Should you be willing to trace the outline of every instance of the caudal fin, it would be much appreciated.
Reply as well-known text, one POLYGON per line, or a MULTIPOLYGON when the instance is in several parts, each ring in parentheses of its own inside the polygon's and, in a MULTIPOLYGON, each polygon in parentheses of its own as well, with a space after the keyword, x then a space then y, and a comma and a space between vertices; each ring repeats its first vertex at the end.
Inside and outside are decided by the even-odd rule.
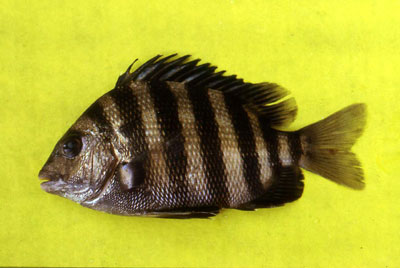
POLYGON ((366 120, 366 105, 361 103, 351 105, 333 114, 325 119, 299 130, 303 150, 303 154, 300 160, 300 166, 312 172, 320 175, 339 184, 345 185, 354 189, 363 189, 365 185, 363 181, 363 171, 360 163, 355 154, 350 151, 351 147, 361 135, 365 126, 366 120))

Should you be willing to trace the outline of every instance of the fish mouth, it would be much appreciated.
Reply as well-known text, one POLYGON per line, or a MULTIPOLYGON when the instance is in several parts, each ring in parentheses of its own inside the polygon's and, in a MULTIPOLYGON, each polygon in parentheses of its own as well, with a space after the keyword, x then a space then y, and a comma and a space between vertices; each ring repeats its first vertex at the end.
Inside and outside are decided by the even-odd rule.
POLYGON ((75 201, 80 203, 81 197, 79 196, 84 196, 91 189, 87 183, 69 183, 62 179, 62 176, 55 173, 51 173, 43 170, 39 174, 39 180, 44 181, 40 185, 41 189, 49 193, 58 195, 75 201))
POLYGON ((45 171, 41 170, 39 174, 39 180, 43 181, 40 185, 43 190, 47 192, 52 193, 57 192, 63 189, 67 183, 63 181, 60 177, 55 175, 56 174, 51 174, 45 171))
POLYGON ((60 192, 64 189, 67 184, 68 183, 66 183, 60 179, 56 180, 54 180, 46 181, 40 184, 41 188, 45 191, 49 193, 53 193, 60 192))

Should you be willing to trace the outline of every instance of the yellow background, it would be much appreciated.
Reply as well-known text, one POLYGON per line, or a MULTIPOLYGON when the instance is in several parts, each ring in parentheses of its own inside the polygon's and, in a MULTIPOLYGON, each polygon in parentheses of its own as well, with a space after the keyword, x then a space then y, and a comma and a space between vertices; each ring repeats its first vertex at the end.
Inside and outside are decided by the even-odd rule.
POLYGON ((0 175, 0 265, 60 266, 123 266, 316 267, 400 267, 400 217, 399 140, 400 126, 399 90, 400 85, 400 1, 282 1, 57 1, 4 1, 0 3, 0 175), (212 220, 172 220, 114 216, 84 208, 68 200, 46 193, 40 189, 37 175, 58 139, 83 111, 95 100, 114 86, 117 78, 135 58, 139 58, 137 66, 156 54, 169 54, 174 52, 189 53, 253 82, 269 81, 278 83, 291 90, 298 103, 300 114, 290 129, 296 129, 320 119, 352 103, 365 101, 368 105, 368 125, 365 133, 354 148, 363 164, 366 175, 366 190, 359 192, 338 186, 306 171, 305 192, 301 200, 282 207, 249 212, 226 210, 212 220))

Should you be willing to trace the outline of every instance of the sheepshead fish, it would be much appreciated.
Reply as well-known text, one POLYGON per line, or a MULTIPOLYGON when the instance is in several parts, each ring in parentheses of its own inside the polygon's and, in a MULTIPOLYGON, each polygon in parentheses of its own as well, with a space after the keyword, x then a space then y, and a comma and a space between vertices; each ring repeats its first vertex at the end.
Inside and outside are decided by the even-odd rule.
POLYGON ((67 198, 89 208, 114 214, 182 218, 215 216, 222 208, 251 210, 282 205, 300 198, 304 187, 301 167, 337 183, 356 189, 362 189, 364 185, 361 164, 350 150, 357 139, 362 133, 366 119, 366 104, 353 104, 333 114, 325 119, 296 131, 281 131, 294 120, 297 110, 296 103, 287 90, 274 83, 249 83, 239 79, 235 75, 225 76, 224 71, 216 72, 216 67, 209 64, 199 64, 199 60, 189 60, 190 56, 178 57, 174 54, 166 57, 155 56, 131 73, 131 67, 118 79, 115 88, 98 99, 84 112, 59 141, 39 174, 39 178, 45 180, 40 187, 47 192, 67 198))

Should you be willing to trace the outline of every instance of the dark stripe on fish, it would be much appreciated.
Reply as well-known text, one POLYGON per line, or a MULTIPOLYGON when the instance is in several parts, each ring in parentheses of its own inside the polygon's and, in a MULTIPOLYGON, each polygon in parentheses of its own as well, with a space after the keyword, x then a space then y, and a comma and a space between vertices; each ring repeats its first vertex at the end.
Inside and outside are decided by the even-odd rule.
POLYGON ((242 106, 239 101, 234 98, 230 96, 225 96, 225 103, 231 118, 238 142, 239 150, 242 161, 243 174, 248 186, 248 189, 252 196, 255 197, 262 193, 263 189, 262 184, 260 180, 260 166, 257 152, 256 148, 255 139, 251 124, 247 113, 242 106))
POLYGON ((166 161, 169 178, 169 183, 170 191, 176 195, 175 201, 180 202, 175 205, 179 206, 186 205, 190 197, 188 188, 185 182, 187 166, 187 158, 185 153, 184 144, 185 140, 182 134, 182 127, 179 118, 177 102, 175 96, 166 82, 159 82, 150 84, 150 94, 153 100, 155 110, 158 122, 164 142, 163 146, 166 154, 166 161))
POLYGON ((148 151, 148 146, 145 139, 145 132, 143 128, 142 116, 141 111, 138 106, 137 98, 133 93, 130 87, 126 86, 126 87, 115 89, 110 92, 110 96, 113 98, 121 117, 121 119, 123 122, 119 130, 119 131, 130 143, 130 148, 134 155, 138 155, 141 153, 148 151))
POLYGON ((293 162, 294 165, 298 165, 298 162, 302 153, 302 149, 301 145, 300 136, 298 132, 289 132, 287 133, 288 135, 289 149, 292 156, 293 162))
POLYGON ((278 179, 279 173, 280 173, 281 165, 279 157, 278 144, 278 135, 277 131, 273 129, 261 119, 260 118, 259 122, 261 130, 262 131, 264 140, 267 145, 267 149, 269 156, 271 171, 271 179, 274 180, 278 179))
POLYGON ((104 110, 102 106, 99 102, 100 101, 96 101, 89 107, 85 113, 86 116, 96 123, 96 125, 99 129, 99 132, 112 131, 113 131, 113 129, 110 123, 107 119, 104 114, 104 110))
POLYGON ((213 205, 224 206, 228 206, 228 199, 229 191, 226 185, 226 174, 222 151, 221 150, 221 142, 218 135, 218 127, 212 105, 211 105, 207 91, 202 88, 190 88, 188 91, 189 98, 192 104, 194 114, 196 122, 197 131, 200 138, 200 142, 201 154, 203 158, 205 173, 207 177, 207 187, 211 196, 210 204, 213 205))

